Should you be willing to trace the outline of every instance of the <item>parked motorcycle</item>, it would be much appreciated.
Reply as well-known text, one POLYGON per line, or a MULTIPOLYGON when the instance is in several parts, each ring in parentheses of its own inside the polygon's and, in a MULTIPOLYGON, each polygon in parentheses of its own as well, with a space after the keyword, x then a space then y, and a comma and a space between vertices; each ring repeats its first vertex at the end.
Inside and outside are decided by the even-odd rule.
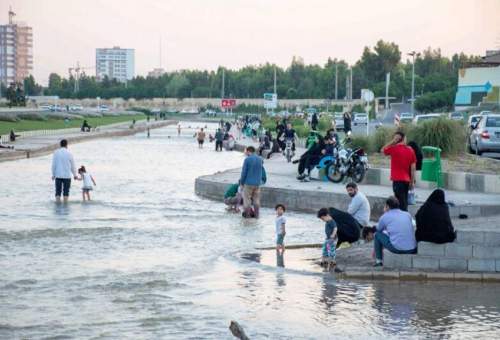
POLYGON ((340 146, 337 150, 334 158, 335 160, 328 165, 326 169, 326 174, 329 181, 336 183, 340 183, 346 178, 351 178, 354 182, 359 183, 363 180, 367 170, 369 169, 367 156, 363 149, 359 148, 350 149, 340 146))

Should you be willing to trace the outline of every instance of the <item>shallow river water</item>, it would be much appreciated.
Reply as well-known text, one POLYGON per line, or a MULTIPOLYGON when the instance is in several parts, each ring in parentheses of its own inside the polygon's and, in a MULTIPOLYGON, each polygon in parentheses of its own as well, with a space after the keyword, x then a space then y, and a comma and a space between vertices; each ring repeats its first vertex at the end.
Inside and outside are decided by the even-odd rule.
MULTIPOLYGON (((469 283, 417 283, 382 281, 336 281, 329 275, 306 273, 263 265, 242 259, 239 254, 254 251, 255 246, 272 246, 274 241, 274 212, 265 208, 259 221, 243 221, 239 216, 226 213, 223 204, 199 198, 194 193, 194 179, 198 176, 240 166, 244 155, 236 152, 214 153, 212 144, 199 151, 189 131, 177 138, 174 126, 153 131, 150 140, 143 135, 122 138, 98 140, 69 146, 78 165, 84 164, 98 182, 91 203, 82 204, 80 194, 80 182, 73 183, 71 201, 67 206, 54 204, 50 174, 50 156, 4 163, 0 163, 0 338, 157 339, 232 339, 228 327, 230 320, 237 320, 252 339, 412 338, 500 338, 500 285, 469 283)), ((320 242, 323 225, 311 214, 288 213, 287 243, 320 242)))

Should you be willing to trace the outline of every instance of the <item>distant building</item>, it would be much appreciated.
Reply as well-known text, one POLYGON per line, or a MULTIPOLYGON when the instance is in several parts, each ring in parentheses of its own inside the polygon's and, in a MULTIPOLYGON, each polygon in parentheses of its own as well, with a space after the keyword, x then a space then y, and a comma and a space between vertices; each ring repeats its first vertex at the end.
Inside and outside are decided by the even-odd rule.
POLYGON ((149 72, 148 73, 148 77, 157 78, 158 78, 165 74, 167 72, 162 68, 156 68, 149 72))
POLYGON ((455 99, 455 107, 458 109, 465 109, 483 104, 493 104, 500 105, 500 51, 487 51, 486 56, 484 56, 480 62, 471 64, 467 67, 459 70, 457 91, 455 99))
POLYGON ((33 37, 32 28, 23 23, 12 21, 15 14, 12 10, 9 10, 9 23, 6 25, 0 25, 0 82, 8 86, 12 83, 22 83, 24 79, 30 75, 33 69, 33 37))
POLYGON ((122 49, 119 47, 115 47, 111 48, 100 48, 96 49, 96 76, 98 80, 102 80, 106 76, 110 79, 115 79, 121 82, 125 82, 133 78, 135 70, 134 49, 122 49))

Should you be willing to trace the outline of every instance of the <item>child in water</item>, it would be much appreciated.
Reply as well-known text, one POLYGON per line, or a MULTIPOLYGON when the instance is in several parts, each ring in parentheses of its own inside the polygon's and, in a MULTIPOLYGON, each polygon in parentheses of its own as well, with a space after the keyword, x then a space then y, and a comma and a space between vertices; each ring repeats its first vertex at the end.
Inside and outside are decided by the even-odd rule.
POLYGON ((93 185, 96 186, 96 183, 93 177, 88 173, 83 165, 78 169, 78 172, 80 176, 79 180, 83 181, 82 192, 82 197, 84 202, 87 198, 87 200, 90 201, 90 191, 93 190, 93 185))
POLYGON ((282 255, 285 250, 284 242, 284 238, 286 234, 285 226, 286 222, 286 217, 285 219, 284 213, 286 209, 284 205, 283 204, 279 204, 275 206, 276 214, 275 226, 276 230, 276 251, 282 255))

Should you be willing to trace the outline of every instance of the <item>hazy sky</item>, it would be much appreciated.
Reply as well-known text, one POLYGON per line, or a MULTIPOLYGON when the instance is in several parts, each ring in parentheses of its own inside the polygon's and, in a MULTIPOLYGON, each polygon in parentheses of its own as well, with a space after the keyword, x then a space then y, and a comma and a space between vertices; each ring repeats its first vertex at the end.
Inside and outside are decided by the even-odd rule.
POLYGON ((373 46, 379 38, 397 43, 403 53, 428 47, 440 47, 445 56, 462 51, 468 54, 484 54, 485 50, 500 47, 500 0, 306 0, 72 0, 0 0, 0 22, 7 23, 9 4, 17 14, 16 20, 25 22, 34 28, 34 74, 37 81, 45 84, 51 71, 67 76, 68 68, 79 61, 82 66, 95 66, 95 48, 117 46, 135 49, 136 74, 144 75, 159 64, 159 42, 161 37, 163 48, 162 66, 169 70, 187 68, 214 69, 219 65, 234 68, 268 61, 283 66, 289 65, 293 55, 302 56, 306 63, 325 63, 328 57, 339 57, 353 64, 360 56, 365 45, 373 46))

